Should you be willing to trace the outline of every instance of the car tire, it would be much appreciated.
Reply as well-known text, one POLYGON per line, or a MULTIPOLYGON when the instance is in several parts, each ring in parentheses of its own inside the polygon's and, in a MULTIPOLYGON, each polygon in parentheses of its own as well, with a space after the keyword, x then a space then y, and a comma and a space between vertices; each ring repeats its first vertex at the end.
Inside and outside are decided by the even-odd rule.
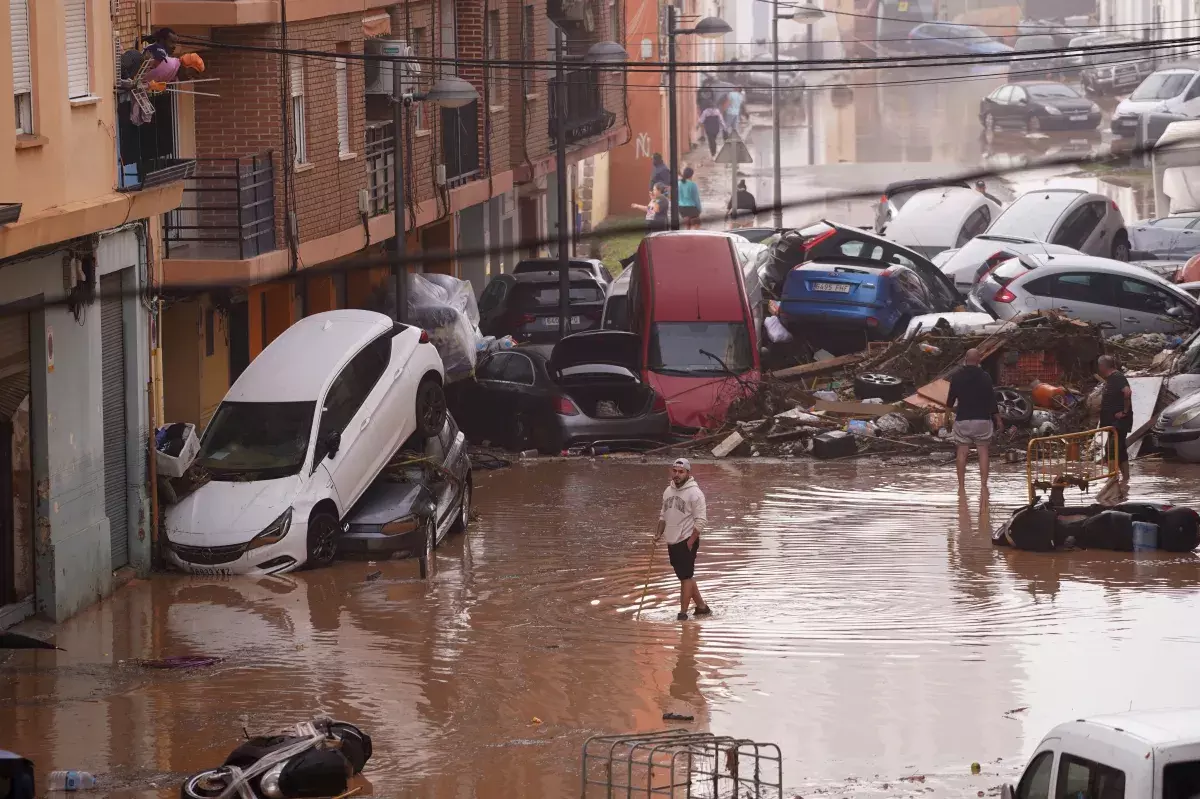
POLYGON ((855 397, 860 400, 873 399, 879 399, 885 402, 893 402, 902 399, 904 395, 903 381, 899 378, 891 375, 880 373, 863 373, 854 377, 854 389, 855 397))
POLYGON ((464 477, 464 482, 458 515, 451 529, 451 533, 456 534, 464 533, 468 529, 470 518, 472 493, 473 487, 470 472, 464 477))
POLYGON ((1031 399, 1015 389, 1007 387, 999 387, 994 389, 994 393, 998 410, 1002 420, 1007 425, 1025 425, 1029 423, 1033 414, 1033 403, 1031 399))
POLYGON ((447 411, 447 405, 443 388, 433 377, 426 377, 418 385, 415 402, 416 430, 417 434, 426 439, 437 436, 444 427, 447 411))
POLYGON ((1124 262, 1130 261, 1131 255, 1131 246, 1127 235, 1121 231, 1114 239, 1111 251, 1111 259, 1124 262))
POLYGON ((307 559, 305 564, 305 568, 319 568, 328 566, 333 563, 337 553, 337 541, 340 530, 340 522, 334 514, 326 510, 317 510, 309 518, 306 540, 307 559))

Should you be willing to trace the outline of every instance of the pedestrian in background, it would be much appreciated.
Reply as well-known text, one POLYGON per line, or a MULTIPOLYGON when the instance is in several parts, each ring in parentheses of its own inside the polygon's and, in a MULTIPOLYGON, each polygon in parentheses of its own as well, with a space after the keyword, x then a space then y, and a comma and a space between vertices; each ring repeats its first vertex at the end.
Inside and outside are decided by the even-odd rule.
POLYGON ((717 107, 709 106, 699 115, 698 124, 703 130, 707 139, 711 155, 714 159, 718 152, 718 138, 724 129, 724 123, 721 111, 717 107))
POLYGON ((653 189, 655 184, 669 185, 670 181, 670 168, 664 163, 664 159, 660 153, 654 153, 652 157, 652 172, 648 188, 653 189))
POLYGON ((727 204, 727 214, 734 228, 746 228, 751 227, 755 224, 758 211, 754 195, 748 191, 746 181, 743 179, 738 181, 736 193, 727 204))
POLYGON ((1111 427, 1115 429, 1115 445, 1122 486, 1127 486, 1130 479, 1130 473, 1127 446, 1127 435, 1132 431, 1132 389, 1124 373, 1117 369, 1115 360, 1111 355, 1100 356, 1098 363, 1098 372, 1104 383, 1100 413, 1100 427, 1111 427))
POLYGON ((728 92, 726 99, 726 105, 724 113, 724 119, 726 134, 737 132, 740 126, 740 121, 743 113, 744 99, 744 95, 739 88, 735 88, 728 92))
POLYGON ((695 230, 700 228, 702 205, 698 186, 693 179, 694 170, 689 167, 684 169, 678 186, 676 198, 685 229, 695 230))
POLYGON ((977 349, 971 348, 964 354, 964 364, 951 377, 946 406, 954 411, 954 419, 951 437, 956 446, 956 463, 959 491, 965 490, 966 467, 971 446, 975 447, 978 453, 981 482, 981 494, 987 494, 989 473, 989 445, 995 433, 1002 432, 1003 424, 996 401, 992 379, 980 365, 981 357, 977 349))
POLYGON ((664 492, 655 539, 664 538, 668 548, 669 560, 681 585, 680 611, 676 618, 681 621, 688 619, 689 604, 694 600, 696 616, 708 615, 712 612, 703 599, 694 578, 695 563, 700 541, 700 535, 707 522, 705 496, 692 476, 690 461, 680 457, 671 466, 669 483, 664 492))
POLYGON ((658 230, 667 230, 668 224, 670 207, 666 192, 666 186, 661 183, 655 183, 650 190, 649 202, 645 205, 632 204, 632 208, 644 212, 648 230, 652 232, 658 230))

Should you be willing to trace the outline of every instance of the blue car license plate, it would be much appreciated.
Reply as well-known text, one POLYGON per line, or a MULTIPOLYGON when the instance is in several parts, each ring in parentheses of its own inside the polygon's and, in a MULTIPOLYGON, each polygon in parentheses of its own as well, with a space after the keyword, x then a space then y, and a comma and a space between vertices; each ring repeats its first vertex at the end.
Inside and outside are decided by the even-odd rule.
POLYGON ((813 282, 813 291, 840 293, 850 293, 850 285, 843 283, 813 282))

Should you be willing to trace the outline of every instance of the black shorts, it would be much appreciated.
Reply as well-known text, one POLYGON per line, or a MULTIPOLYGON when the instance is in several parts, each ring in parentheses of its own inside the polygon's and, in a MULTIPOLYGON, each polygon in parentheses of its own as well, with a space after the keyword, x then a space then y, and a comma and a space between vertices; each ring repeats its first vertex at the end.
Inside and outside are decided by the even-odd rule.
POLYGON ((1118 464, 1123 464, 1128 462, 1127 439, 1127 431, 1121 426, 1114 423, 1113 428, 1115 430, 1114 441, 1118 464))
POLYGON ((676 575, 681 581, 693 579, 695 563, 700 542, 698 538, 694 545, 689 548, 688 539, 684 540, 675 544, 668 545, 668 553, 670 562, 676 575))
POLYGON ((689 219, 699 218, 701 214, 700 207, 680 205, 679 210, 681 217, 689 219))

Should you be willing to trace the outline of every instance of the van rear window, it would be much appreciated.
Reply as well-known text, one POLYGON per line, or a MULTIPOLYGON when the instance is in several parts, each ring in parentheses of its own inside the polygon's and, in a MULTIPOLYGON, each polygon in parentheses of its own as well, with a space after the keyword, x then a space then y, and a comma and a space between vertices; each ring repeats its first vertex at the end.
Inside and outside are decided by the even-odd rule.
MULTIPOLYGON (((528 310, 541 307, 556 307, 561 302, 558 283, 533 283, 531 284, 519 284, 513 288, 514 295, 513 300, 514 305, 523 310, 528 310)), ((571 282, 569 298, 570 303, 599 302, 604 301, 604 290, 596 284, 584 281, 571 282)))
POLYGON ((1190 799, 1200 793, 1200 761, 1171 762, 1163 768, 1163 799, 1190 799))

